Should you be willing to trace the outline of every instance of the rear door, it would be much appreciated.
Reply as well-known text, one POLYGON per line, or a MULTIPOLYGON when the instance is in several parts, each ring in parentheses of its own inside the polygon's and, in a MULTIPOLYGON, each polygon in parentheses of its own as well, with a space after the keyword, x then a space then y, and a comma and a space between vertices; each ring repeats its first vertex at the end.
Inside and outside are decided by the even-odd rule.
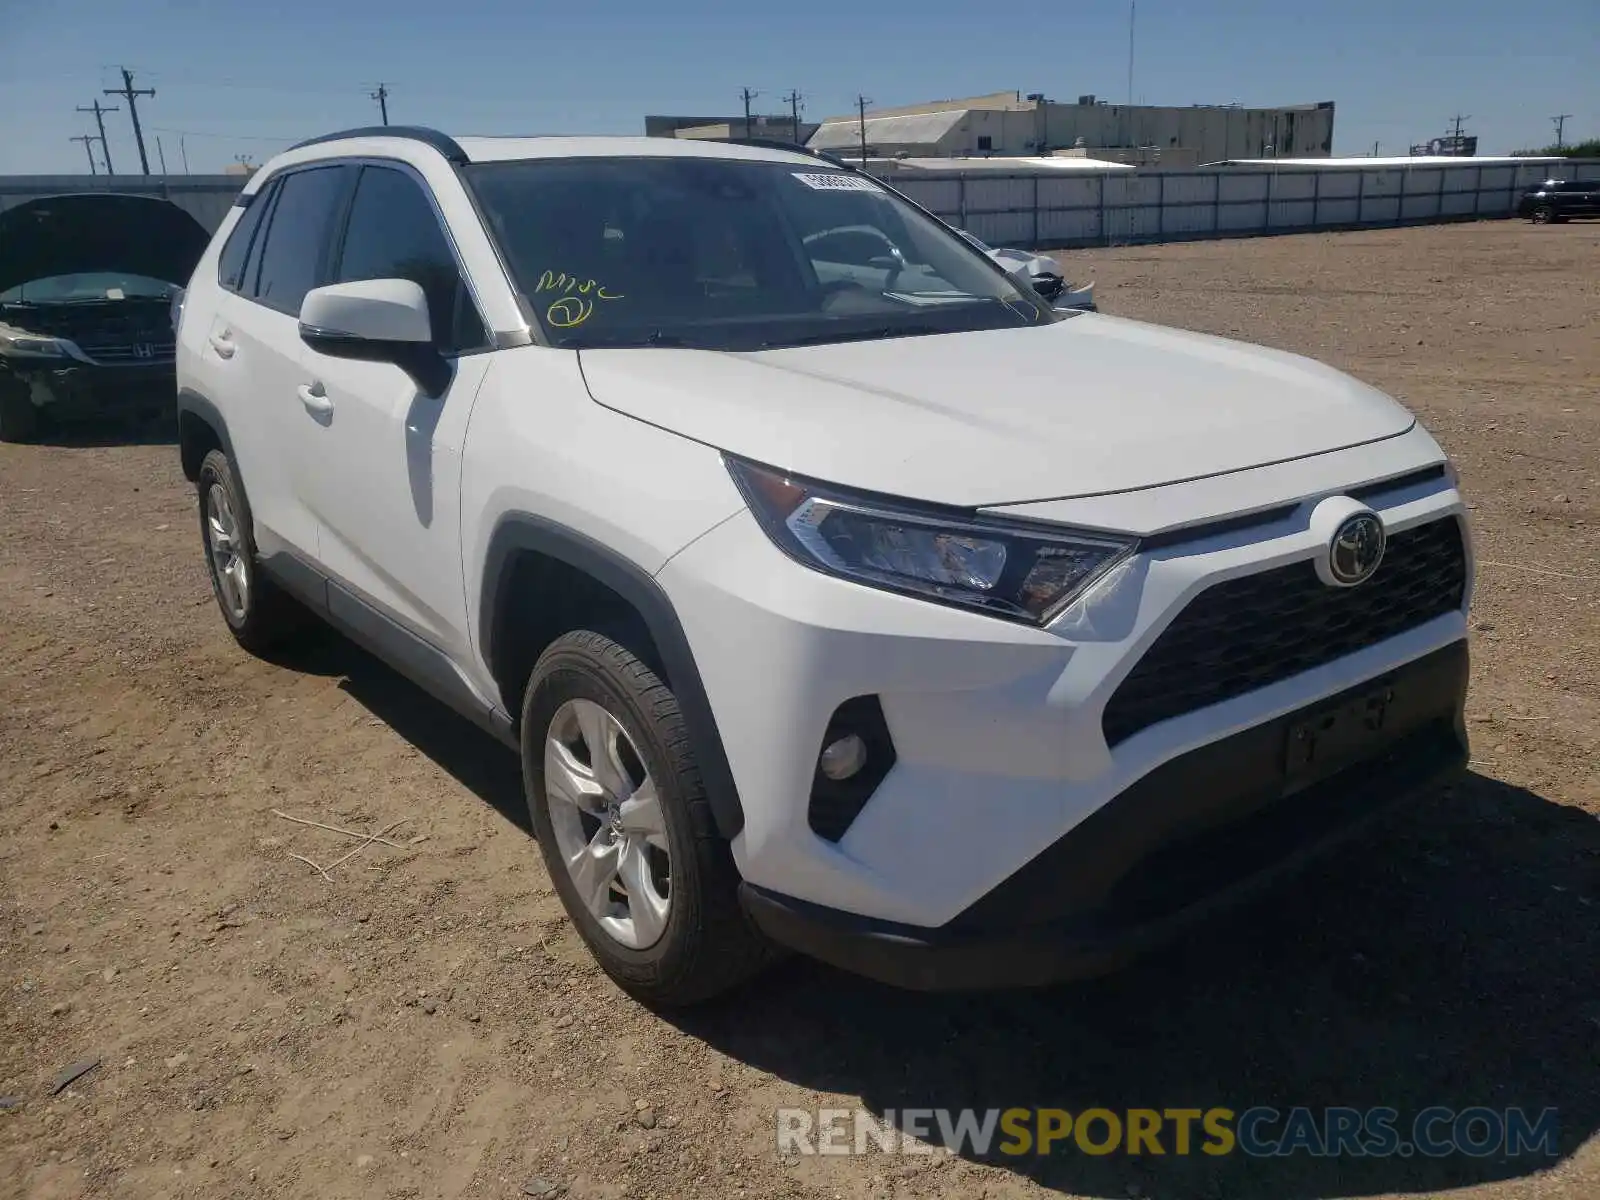
MULTIPOLYGON (((488 333, 428 187, 420 176, 399 164, 362 165, 330 283, 403 277, 421 285, 429 306, 435 346, 452 365, 452 380, 441 396, 426 396, 406 373, 394 364, 329 357, 304 347, 303 371, 329 411, 295 462, 297 488, 320 523, 321 558, 333 582, 458 662, 468 658, 459 515, 461 452, 472 405, 490 363, 488 333)), ((349 602, 331 588, 330 607, 349 602)))
POLYGON ((295 489, 293 463, 308 450, 306 442, 315 423, 297 393, 310 381, 301 362, 303 347, 298 330, 298 309, 306 291, 324 280, 336 220, 345 200, 354 169, 338 164, 291 170, 274 180, 249 248, 215 317, 208 344, 227 376, 228 417, 256 528, 258 548, 266 558, 287 551, 305 561, 318 561, 317 522, 295 489))

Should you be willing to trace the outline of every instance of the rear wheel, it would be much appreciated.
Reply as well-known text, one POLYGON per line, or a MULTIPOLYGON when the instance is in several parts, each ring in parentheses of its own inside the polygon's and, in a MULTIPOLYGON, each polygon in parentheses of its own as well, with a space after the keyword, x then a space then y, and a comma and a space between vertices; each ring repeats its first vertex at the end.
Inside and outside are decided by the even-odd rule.
POLYGON ((201 532, 214 594, 231 633, 241 646, 253 653, 262 653, 279 645, 304 626, 306 611, 261 573, 254 541, 251 514, 228 457, 220 450, 211 450, 202 461, 197 483, 201 532))
POLYGON ((1555 223, 1557 219, 1553 209, 1547 205, 1540 205, 1533 210, 1531 217, 1532 223, 1544 224, 1555 223))
POLYGON ((744 913, 737 894, 739 878, 728 843, 718 834, 675 696, 655 672, 626 646, 597 631, 574 631, 559 638, 539 657, 526 688, 521 725, 524 784, 533 827, 558 896, 597 962, 620 987, 645 1003, 675 1007, 709 999, 741 983, 769 960, 769 945, 744 913))

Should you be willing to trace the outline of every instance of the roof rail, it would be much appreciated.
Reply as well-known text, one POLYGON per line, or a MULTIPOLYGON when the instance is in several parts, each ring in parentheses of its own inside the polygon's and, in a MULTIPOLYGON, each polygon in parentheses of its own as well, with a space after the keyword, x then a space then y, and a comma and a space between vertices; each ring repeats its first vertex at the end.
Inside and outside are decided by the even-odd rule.
POLYGON ((434 129, 416 126, 381 125, 355 128, 322 135, 302 141, 292 146, 291 150, 337 141, 355 138, 391 137, 416 141, 432 147, 454 165, 465 165, 469 160, 467 154, 454 139, 434 129))

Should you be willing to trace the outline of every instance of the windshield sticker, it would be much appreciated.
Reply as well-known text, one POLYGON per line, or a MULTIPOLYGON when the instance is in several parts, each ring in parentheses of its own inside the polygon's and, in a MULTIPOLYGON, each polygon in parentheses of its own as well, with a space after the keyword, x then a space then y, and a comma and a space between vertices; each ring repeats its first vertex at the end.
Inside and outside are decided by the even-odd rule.
POLYGON ((793 173, 793 177, 812 189, 823 191, 880 192, 878 185, 864 177, 843 171, 833 171, 822 173, 793 173))
POLYGON ((554 291, 561 293, 547 307, 546 316, 549 323, 556 328, 570 328, 583 324, 593 313, 596 301, 611 301, 625 299, 622 294, 611 292, 597 280, 546 269, 541 275, 535 289, 535 294, 554 291))

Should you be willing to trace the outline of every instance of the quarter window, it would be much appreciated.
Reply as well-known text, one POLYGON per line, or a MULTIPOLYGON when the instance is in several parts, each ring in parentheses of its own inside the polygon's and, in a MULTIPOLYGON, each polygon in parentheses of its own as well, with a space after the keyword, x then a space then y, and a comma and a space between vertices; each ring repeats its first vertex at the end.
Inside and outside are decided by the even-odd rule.
POLYGON ((269 209, 274 183, 270 181, 251 198, 219 256, 218 275, 221 286, 231 291, 239 291, 244 274, 246 261, 264 215, 269 209))
POLYGON ((482 348, 486 340, 485 329, 466 288, 453 253, 435 211, 420 184, 401 171, 379 167, 363 168, 354 195, 335 282, 403 278, 419 284, 427 300, 435 345, 446 354, 482 348))
MULTIPOLYGON (((326 273, 327 253, 335 214, 344 193, 346 170, 338 166, 297 171, 282 178, 266 232, 254 294, 261 303, 290 314, 297 314, 307 291, 321 283, 326 273)), ((252 293, 247 285, 243 290, 247 295, 252 293)))

